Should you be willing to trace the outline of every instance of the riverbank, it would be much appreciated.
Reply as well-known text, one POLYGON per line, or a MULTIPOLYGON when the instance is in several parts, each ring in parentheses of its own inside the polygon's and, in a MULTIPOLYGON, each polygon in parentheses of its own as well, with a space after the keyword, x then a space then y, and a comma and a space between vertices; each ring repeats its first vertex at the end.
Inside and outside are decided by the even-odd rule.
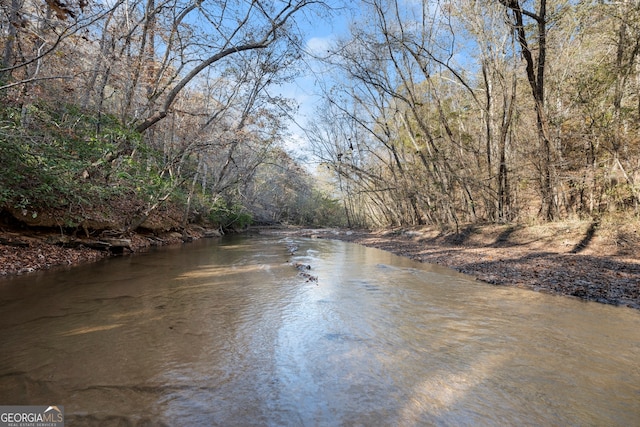
MULTIPOLYGON (((261 233, 285 234, 305 237, 338 239, 381 249, 422 262, 439 264, 472 276, 479 280, 496 285, 518 287, 588 300, 640 309, 640 240, 636 224, 617 225, 582 222, 564 222, 533 226, 511 225, 474 225, 461 230, 457 233, 430 228, 399 229, 378 231, 288 228, 260 229, 261 233)), ((28 229, 22 230, 0 230, 0 278, 23 274, 59 266, 69 266, 94 261, 112 255, 112 251, 95 249, 80 239, 65 244, 57 234, 28 229)), ((216 231, 193 226, 185 233, 170 232, 148 235, 134 233, 128 236, 129 246, 121 248, 124 253, 140 252, 150 247, 183 242, 216 235, 216 231)))
POLYGON ((220 233, 216 230, 206 229, 195 225, 189 227, 185 233, 171 232, 156 233, 150 234, 130 233, 125 237, 114 238, 109 236, 89 237, 72 237, 49 231, 36 229, 12 230, 0 230, 0 278, 30 273, 40 270, 45 270, 61 266, 71 266, 94 261, 118 254, 126 254, 144 251, 153 246, 161 246, 181 243, 207 237, 221 237, 220 233))
POLYGON ((434 228, 401 229, 381 231, 297 230, 277 231, 307 237, 336 239, 381 249, 422 262, 442 265, 472 276, 481 281, 500 286, 511 286, 603 303, 631 307, 640 310, 640 246, 636 228, 630 223, 627 228, 584 222, 565 222, 534 226, 500 225, 471 226, 457 233, 440 231, 434 228))

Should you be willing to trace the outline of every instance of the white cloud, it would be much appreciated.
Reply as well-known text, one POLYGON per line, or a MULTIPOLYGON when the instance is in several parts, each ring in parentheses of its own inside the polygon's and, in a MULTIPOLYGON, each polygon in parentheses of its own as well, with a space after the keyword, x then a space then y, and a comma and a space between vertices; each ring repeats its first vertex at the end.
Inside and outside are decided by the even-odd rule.
POLYGON ((313 37, 308 40, 306 44, 306 51, 315 56, 324 56, 331 47, 334 41, 334 35, 330 35, 325 37, 313 37))

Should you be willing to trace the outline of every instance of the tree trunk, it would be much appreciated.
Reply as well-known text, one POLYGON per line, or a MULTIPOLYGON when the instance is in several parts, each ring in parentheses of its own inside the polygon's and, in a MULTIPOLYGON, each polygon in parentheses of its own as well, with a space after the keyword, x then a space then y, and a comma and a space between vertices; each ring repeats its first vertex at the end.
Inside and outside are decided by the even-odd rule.
POLYGON ((10 12, 8 19, 8 35, 6 40, 3 54, 2 63, 0 67, 7 70, 0 73, 0 85, 9 80, 11 73, 10 69, 13 64, 13 54, 14 46, 17 36, 17 29, 19 25, 18 20, 18 11, 21 7, 20 0, 11 0, 10 12))
POLYGON ((514 20, 511 24, 521 48, 521 53, 526 63, 526 69, 527 79, 531 88, 536 114, 537 131, 540 153, 539 172, 540 180, 541 202, 540 213, 549 221, 555 219, 558 213, 555 186, 556 178, 553 163, 552 143, 549 136, 548 121, 545 110, 545 95, 544 84, 546 60, 546 41, 547 33, 546 0, 539 0, 539 8, 537 13, 523 10, 518 0, 500 0, 500 2, 512 11, 514 20), (524 15, 535 21, 537 28, 538 57, 535 61, 528 42, 525 28, 524 15))

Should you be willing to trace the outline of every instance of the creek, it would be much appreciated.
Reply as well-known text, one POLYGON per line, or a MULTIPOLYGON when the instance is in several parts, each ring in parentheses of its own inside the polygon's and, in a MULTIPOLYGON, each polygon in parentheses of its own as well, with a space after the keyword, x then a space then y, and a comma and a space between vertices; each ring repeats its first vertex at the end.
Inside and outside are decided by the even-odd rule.
POLYGON ((68 425, 265 426, 422 425, 625 426, 640 425, 640 311, 517 289, 491 286, 444 268, 417 263, 379 250, 338 241, 277 236, 233 236, 102 261, 65 270, 48 271, 0 281, 0 405, 63 405, 68 425))

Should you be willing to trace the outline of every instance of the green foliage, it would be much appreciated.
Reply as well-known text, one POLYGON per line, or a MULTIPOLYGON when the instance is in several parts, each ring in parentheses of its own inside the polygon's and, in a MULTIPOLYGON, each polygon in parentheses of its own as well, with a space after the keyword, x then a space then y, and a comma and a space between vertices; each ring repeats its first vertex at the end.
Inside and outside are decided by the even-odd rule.
POLYGON ((89 115, 81 112, 75 105, 61 105, 33 104, 20 109, 8 107, 0 110, 0 206, 20 208, 32 208, 67 209, 73 206, 99 205, 107 199, 128 190, 134 183, 146 187, 159 185, 154 182, 147 184, 150 173, 141 163, 151 156, 142 148, 140 136, 124 128, 113 117, 89 115), (138 154, 135 160, 130 155, 136 148, 138 154))
POLYGON ((242 205, 236 204, 231 204, 220 198, 212 204, 208 219, 213 223, 225 229, 244 229, 253 223, 253 217, 242 205))
MULTIPOLYGON (((187 220, 198 222, 205 220, 223 229, 239 230, 251 225, 262 213, 253 206, 245 206, 239 194, 245 191, 230 189, 225 193, 212 195, 189 187, 199 166, 198 162, 187 155, 180 158, 180 167, 171 169, 172 160, 143 140, 141 135, 123 126, 116 117, 82 110, 75 105, 52 105, 42 102, 20 108, 0 107, 0 209, 11 208, 35 213, 45 211, 61 212, 60 225, 69 228, 79 227, 87 218, 87 212, 91 212, 94 217, 114 217, 114 208, 118 210, 117 216, 138 215, 140 211, 151 208, 155 209, 170 198, 177 211, 187 212, 187 220)), ((272 190, 272 200, 265 199, 267 215, 271 215, 281 221, 297 224, 317 226, 344 225, 344 209, 340 202, 315 189, 313 180, 289 164, 290 175, 278 175, 279 168, 271 168, 265 172, 264 185, 272 190)), ((263 188, 255 190, 260 194, 265 193, 263 188)))

